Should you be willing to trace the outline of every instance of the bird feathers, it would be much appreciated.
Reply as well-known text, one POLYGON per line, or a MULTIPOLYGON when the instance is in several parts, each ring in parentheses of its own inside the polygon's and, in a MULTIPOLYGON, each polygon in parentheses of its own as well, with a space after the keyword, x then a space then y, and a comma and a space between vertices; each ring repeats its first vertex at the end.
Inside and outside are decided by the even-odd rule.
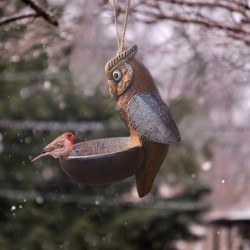
POLYGON ((72 149, 73 141, 73 140, 75 137, 72 133, 68 132, 67 132, 57 138, 45 147, 39 155, 30 162, 32 162, 44 156, 49 155, 53 156, 55 158, 63 157, 68 156, 72 149))

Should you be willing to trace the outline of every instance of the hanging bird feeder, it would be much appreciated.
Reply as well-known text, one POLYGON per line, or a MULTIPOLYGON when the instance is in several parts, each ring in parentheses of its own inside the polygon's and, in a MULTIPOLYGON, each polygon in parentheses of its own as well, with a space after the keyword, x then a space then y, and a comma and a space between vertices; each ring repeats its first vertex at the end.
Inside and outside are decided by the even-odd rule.
MULTIPOLYGON (((102 139, 84 142, 74 145, 71 155, 65 159, 60 159, 60 163, 63 170, 71 177, 77 181, 87 184, 103 184, 117 182, 135 174, 138 194, 140 198, 148 194, 158 171, 168 152, 169 145, 180 141, 180 136, 179 132, 168 107, 162 100, 157 88, 151 75, 144 65, 135 59, 138 47, 135 45, 124 51, 124 39, 127 21, 129 1, 126 10, 122 39, 119 39, 118 29, 117 28, 118 54, 108 61, 105 68, 105 72, 107 79, 110 94, 114 97, 123 119, 130 133, 130 137, 122 137, 102 139)), ((115 18, 115 22, 117 25, 116 14, 116 9, 114 6, 115 18)))

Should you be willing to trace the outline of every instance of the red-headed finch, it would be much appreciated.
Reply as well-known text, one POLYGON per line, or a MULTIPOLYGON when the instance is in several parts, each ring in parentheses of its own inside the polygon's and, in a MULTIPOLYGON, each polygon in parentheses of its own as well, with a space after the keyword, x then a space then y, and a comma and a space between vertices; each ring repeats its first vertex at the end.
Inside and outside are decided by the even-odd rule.
POLYGON ((44 148, 40 154, 35 158, 32 160, 30 161, 32 162, 44 156, 49 155, 53 156, 55 158, 63 157, 67 157, 70 153, 72 150, 73 144, 73 140, 76 138, 75 135, 70 132, 67 132, 58 137, 44 148))

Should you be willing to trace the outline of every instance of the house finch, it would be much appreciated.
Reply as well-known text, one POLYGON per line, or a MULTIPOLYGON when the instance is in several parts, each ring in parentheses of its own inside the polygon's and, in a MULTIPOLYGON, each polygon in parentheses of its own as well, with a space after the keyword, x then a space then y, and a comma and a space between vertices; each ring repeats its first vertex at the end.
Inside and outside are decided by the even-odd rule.
POLYGON ((44 156, 49 155, 53 156, 55 158, 64 157, 68 156, 71 151, 72 151, 73 141, 76 138, 75 135, 70 132, 67 132, 58 137, 44 148, 40 154, 35 158, 30 162, 32 162, 44 156))

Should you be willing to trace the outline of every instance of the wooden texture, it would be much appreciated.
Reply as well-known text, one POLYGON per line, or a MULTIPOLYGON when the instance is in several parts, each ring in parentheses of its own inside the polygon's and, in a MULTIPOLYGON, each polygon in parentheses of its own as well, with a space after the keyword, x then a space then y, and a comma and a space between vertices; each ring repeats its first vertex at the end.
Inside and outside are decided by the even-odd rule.
POLYGON ((150 73, 145 66, 134 58, 138 49, 136 45, 117 55, 108 62, 105 68, 106 77, 108 81, 109 91, 115 99, 120 110, 123 119, 129 130, 131 139, 135 143, 141 143, 144 150, 144 161, 143 165, 136 173, 136 183, 139 197, 143 197, 149 193, 154 180, 159 169, 167 154, 169 146, 168 144, 180 141, 180 135, 176 125, 167 106, 162 100, 157 88, 150 73), (122 77, 116 77, 113 72, 118 73, 122 77))
POLYGON ((173 120, 169 109, 167 105, 160 99, 151 94, 142 92, 143 93, 138 94, 131 98, 128 104, 128 116, 129 121, 138 133, 141 138, 145 138, 152 142, 156 142, 164 144, 168 144, 175 143, 180 140, 178 130, 173 120))

